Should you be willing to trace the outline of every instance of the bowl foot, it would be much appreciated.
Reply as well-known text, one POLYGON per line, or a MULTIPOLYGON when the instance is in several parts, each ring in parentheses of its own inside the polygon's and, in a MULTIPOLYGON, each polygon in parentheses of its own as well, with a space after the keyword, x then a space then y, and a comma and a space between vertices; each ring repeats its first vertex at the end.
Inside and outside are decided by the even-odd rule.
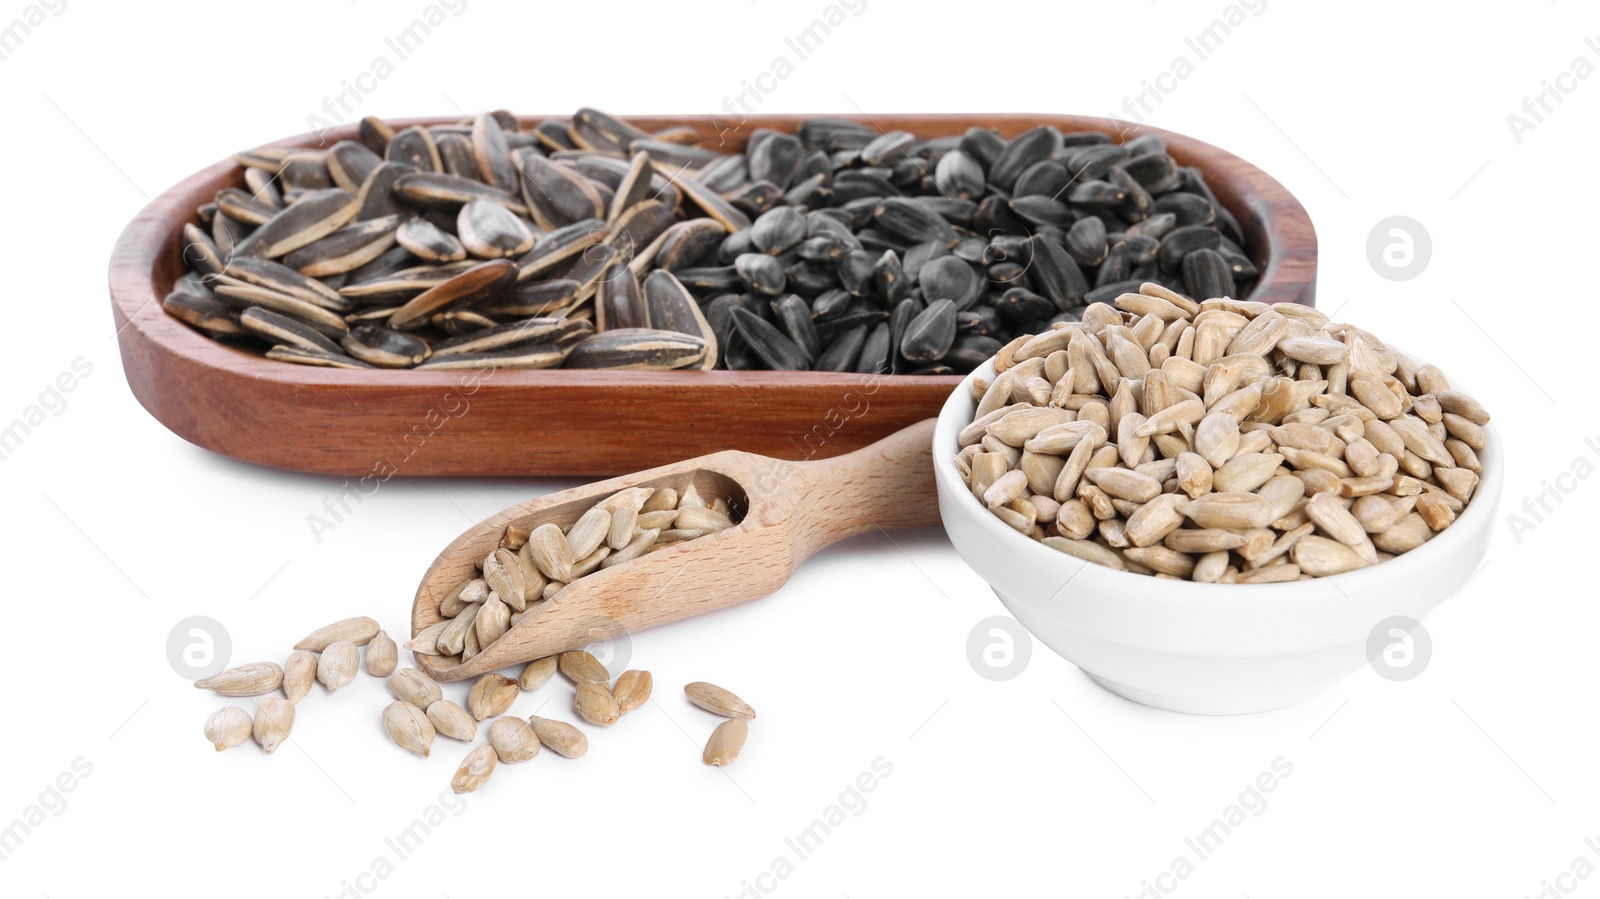
POLYGON ((1286 696, 1282 695, 1237 697, 1204 697, 1166 694, 1131 687, 1085 672, 1090 679, 1108 691, 1139 704, 1175 712, 1200 715, 1238 715, 1270 711, 1295 705, 1322 693, 1325 688, 1318 687, 1302 694, 1286 696))

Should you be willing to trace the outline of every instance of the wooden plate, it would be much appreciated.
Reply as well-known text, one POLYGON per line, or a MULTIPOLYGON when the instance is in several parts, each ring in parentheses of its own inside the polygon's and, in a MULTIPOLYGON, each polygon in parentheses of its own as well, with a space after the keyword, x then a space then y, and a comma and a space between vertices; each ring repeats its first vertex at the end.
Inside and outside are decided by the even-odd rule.
MULTIPOLYGON (((456 372, 332 370, 275 362, 215 342, 163 313, 160 303, 182 272, 180 229, 222 187, 243 185, 242 171, 230 158, 199 171, 153 200, 122 232, 110 263, 110 290, 125 372, 133 393, 155 418, 179 436, 206 449, 262 465, 361 478, 358 490, 394 476, 598 475, 628 472, 729 448, 790 459, 824 458, 853 450, 936 413, 961 377, 727 371, 647 373, 564 370, 456 372)), ((1245 160, 1198 140, 1158 129, 1143 128, 1122 134, 1160 133, 1177 162, 1200 168, 1216 196, 1238 217, 1261 275, 1251 300, 1313 303, 1317 238, 1305 209, 1280 183, 1245 160)), ((1067 131, 1100 130, 1118 134, 1126 123, 1078 115, 946 115, 875 115, 868 123, 882 130, 903 129, 923 137, 963 133, 970 126, 992 127, 1008 137, 1045 122, 1067 131)), ((707 144, 737 151, 757 127, 793 131, 806 116, 752 116, 735 132, 718 133, 718 124, 707 116, 640 116, 627 119, 648 132, 681 125, 697 130, 707 144)), ((323 145, 356 136, 352 124, 329 132, 323 145)), ((315 147, 318 135, 307 133, 278 144, 315 147)), ((460 117, 410 120, 399 124, 440 124, 460 117)))

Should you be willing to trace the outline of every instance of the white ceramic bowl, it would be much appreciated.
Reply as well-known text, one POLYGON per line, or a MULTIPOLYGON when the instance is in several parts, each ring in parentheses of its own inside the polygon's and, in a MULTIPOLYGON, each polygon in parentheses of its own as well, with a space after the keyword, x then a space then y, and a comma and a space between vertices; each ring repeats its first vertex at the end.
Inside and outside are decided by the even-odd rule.
POLYGON ((1143 704, 1192 714, 1241 714, 1284 707, 1311 698, 1367 663, 1367 639, 1377 624, 1395 615, 1419 620, 1462 587, 1480 565, 1492 534, 1505 465, 1494 425, 1487 426, 1488 447, 1479 454, 1483 468, 1479 489, 1454 524, 1418 549, 1368 568, 1330 577, 1278 584, 1222 585, 1158 579, 1084 562, 1027 538, 1003 524, 974 497, 954 465, 959 431, 974 419, 971 380, 994 377, 992 359, 963 382, 942 407, 934 437, 934 465, 941 516, 954 547, 1032 634, 1110 691, 1143 704))

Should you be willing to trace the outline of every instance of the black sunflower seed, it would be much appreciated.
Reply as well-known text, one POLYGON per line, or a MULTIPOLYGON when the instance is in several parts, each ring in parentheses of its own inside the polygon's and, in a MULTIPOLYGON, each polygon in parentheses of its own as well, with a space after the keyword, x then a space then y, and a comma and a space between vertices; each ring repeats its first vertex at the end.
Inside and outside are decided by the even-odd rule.
POLYGON ((815 359, 821 349, 815 325, 812 318, 810 308, 806 301, 796 294, 788 294, 773 303, 773 312, 778 324, 784 332, 802 352, 809 361, 815 359))
POLYGON ((1232 271, 1226 259, 1214 249, 1199 249, 1184 256, 1182 264, 1183 278, 1187 294, 1194 297, 1206 298, 1227 297, 1234 293, 1232 271))
POLYGON ((972 155, 958 149, 943 154, 935 168, 935 182, 940 192, 948 197, 966 200, 972 200, 981 196, 985 187, 984 169, 972 155))
POLYGON ((869 374, 886 374, 891 372, 893 359, 891 352, 891 335, 889 323, 881 322, 872 328, 865 338, 855 368, 856 373, 869 374))
POLYGON ((953 344, 956 333, 956 307, 950 300, 941 300, 931 304, 908 323, 900 344, 900 355, 915 363, 930 363, 942 358, 953 344))
POLYGON ((854 371, 868 333, 868 325, 858 325, 837 338, 819 355, 814 367, 816 371, 843 372, 854 371))
POLYGON ((743 308, 734 308, 733 313, 733 325, 754 354, 773 370, 808 370, 811 361, 802 349, 776 327, 758 316, 743 308))
POLYGON ((1050 158, 1061 146, 1062 137, 1058 129, 1049 125, 1041 125, 1022 133, 1008 142, 989 168, 988 181, 1001 190, 1010 192, 1021 173, 1034 164, 1050 158))
POLYGON ((775 257, 757 253, 746 253, 735 259, 734 268, 739 280, 750 290, 771 296, 776 296, 782 292, 787 282, 787 277, 783 264, 775 257))
POLYGON ((805 238, 807 227, 806 216, 800 211, 790 206, 782 206, 765 213, 753 223, 751 230, 751 243, 761 252, 776 256, 800 244, 805 238))

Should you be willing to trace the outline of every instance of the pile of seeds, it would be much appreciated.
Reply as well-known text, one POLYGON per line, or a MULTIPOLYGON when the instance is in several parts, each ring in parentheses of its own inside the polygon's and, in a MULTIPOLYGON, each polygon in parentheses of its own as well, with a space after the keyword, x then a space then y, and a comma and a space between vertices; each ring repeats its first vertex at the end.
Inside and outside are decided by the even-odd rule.
MULTIPOLYGON (((284 667, 265 662, 236 666, 195 684, 224 696, 259 696, 281 688, 285 696, 263 699, 254 716, 240 706, 223 707, 206 718, 203 735, 219 751, 238 745, 253 736, 269 755, 287 738, 293 726, 295 703, 309 693, 314 678, 332 692, 355 677, 359 645, 365 645, 367 672, 385 678, 395 699, 379 715, 386 735, 400 748, 427 759, 437 735, 468 743, 477 741, 479 722, 489 721, 487 739, 469 751, 450 780, 458 794, 482 787, 498 764, 531 760, 543 746, 569 759, 585 755, 589 739, 573 724, 536 715, 524 719, 505 715, 519 694, 539 690, 559 671, 574 684, 574 712, 590 725, 609 726, 649 701, 654 683, 650 671, 629 669, 613 680, 604 665, 588 650, 570 651, 528 663, 515 680, 491 671, 470 686, 465 707, 445 697, 440 685, 415 668, 396 669, 398 649, 372 618, 357 617, 322 627, 300 642, 284 667)), ((756 717, 752 707, 730 691, 705 682, 693 682, 683 688, 690 703, 728 719, 714 730, 701 757, 705 765, 725 766, 735 760, 747 737, 746 720, 756 717)))
POLYGON ((188 268, 163 305, 168 313, 216 339, 258 347, 271 359, 317 366, 479 370, 528 368, 771 369, 945 374, 972 370, 1013 336, 1079 318, 1085 306, 1153 281, 1197 296, 1246 295, 1257 277, 1238 224, 1195 169, 1176 164, 1156 134, 1116 144, 1108 134, 1040 126, 1008 140, 989 128, 927 139, 838 119, 808 119, 792 134, 757 128, 741 153, 718 153, 684 127, 651 134, 597 110, 582 109, 569 120, 546 120, 528 129, 502 110, 450 124, 395 130, 374 117, 362 120, 358 139, 323 149, 265 147, 238 154, 245 187, 222 189, 182 231, 188 268))
POLYGON ((442 663, 453 665, 467 662, 504 635, 576 579, 735 525, 735 514, 726 497, 703 498, 692 483, 682 488, 628 487, 598 502, 566 529, 549 522, 530 531, 514 526, 506 528, 499 547, 478 564, 480 575, 461 584, 440 600, 440 621, 424 629, 404 645, 414 653, 445 657, 442 663))
POLYGON ((1417 548, 1455 520, 1478 486, 1488 413, 1432 365, 1420 366, 1370 333, 1303 306, 1216 299, 1196 302, 1155 283, 1086 309, 1081 320, 1013 340, 998 353, 993 382, 975 381, 976 419, 961 431, 956 466, 976 497, 1009 526, 1068 555, 1121 570, 1215 583, 1271 583, 1349 572, 1417 548))
POLYGON ((203 732, 219 752, 228 749, 253 736, 269 755, 287 738, 293 726, 295 705, 311 691, 314 682, 320 682, 330 693, 353 680, 360 664, 360 647, 366 646, 366 670, 374 676, 387 677, 393 673, 398 662, 398 647, 371 617, 359 617, 342 620, 318 629, 299 642, 283 667, 269 661, 236 666, 195 682, 195 687, 230 697, 251 697, 270 693, 281 688, 284 695, 261 701, 254 716, 240 706, 222 708, 207 718, 203 732))

